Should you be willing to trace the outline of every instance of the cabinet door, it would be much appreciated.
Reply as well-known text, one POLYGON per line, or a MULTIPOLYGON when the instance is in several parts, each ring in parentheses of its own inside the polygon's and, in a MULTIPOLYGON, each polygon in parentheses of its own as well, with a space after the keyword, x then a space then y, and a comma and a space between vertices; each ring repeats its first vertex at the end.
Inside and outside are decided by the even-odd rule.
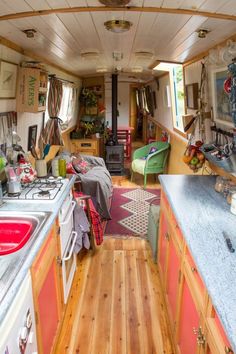
POLYGON ((169 241, 169 246, 168 261, 167 268, 166 287, 166 291, 169 310, 170 320, 171 318, 171 323, 174 323, 176 312, 177 301, 178 295, 179 280, 180 264, 180 255, 178 254, 178 250, 175 245, 174 242, 173 238, 171 237, 169 241))
POLYGON ((197 340, 197 333, 193 333, 200 328, 200 316, 195 304, 187 282, 185 278, 183 280, 183 284, 181 300, 180 309, 179 323, 178 344, 179 352, 182 354, 196 354, 198 349, 197 340))
POLYGON ((160 269, 160 273, 163 283, 165 283, 166 275, 167 258, 168 244, 169 235, 168 226, 168 221, 166 216, 164 212, 162 210, 160 216, 159 233, 159 237, 158 256, 158 261, 160 269))
POLYGON ((56 241, 53 229, 50 233, 31 269, 33 286, 34 300, 36 315, 37 334, 40 354, 48 354, 52 352, 56 337, 59 327, 62 310, 61 305, 61 295, 59 282, 58 265, 56 261, 56 252, 57 248, 56 241))

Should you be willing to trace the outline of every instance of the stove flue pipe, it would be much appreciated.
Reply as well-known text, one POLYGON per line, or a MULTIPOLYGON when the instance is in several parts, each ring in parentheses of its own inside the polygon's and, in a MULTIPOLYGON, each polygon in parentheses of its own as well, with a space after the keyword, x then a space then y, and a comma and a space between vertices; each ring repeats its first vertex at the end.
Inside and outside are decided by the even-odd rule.
POLYGON ((119 74, 115 73, 113 74, 112 75, 112 131, 114 143, 116 144, 118 143, 117 136, 117 105, 118 87, 118 75, 119 74))

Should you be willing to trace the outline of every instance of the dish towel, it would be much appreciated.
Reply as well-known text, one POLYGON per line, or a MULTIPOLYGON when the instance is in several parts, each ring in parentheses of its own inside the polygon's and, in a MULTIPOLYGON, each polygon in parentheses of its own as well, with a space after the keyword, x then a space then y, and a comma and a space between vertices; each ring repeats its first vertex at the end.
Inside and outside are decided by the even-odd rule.
MULTIPOLYGON (((93 232, 96 241, 96 245, 101 245, 103 241, 103 238, 104 234, 101 219, 100 215, 95 208, 93 202, 91 198, 88 201, 89 205, 91 221, 93 232)), ((79 198, 85 196, 85 194, 81 192, 74 192, 74 196, 75 198, 79 198)), ((84 203, 83 201, 83 206, 85 210, 87 210, 85 201, 84 203)))
POLYGON ((88 221, 87 217, 82 206, 78 205, 77 201, 74 210, 74 228, 77 233, 77 239, 75 245, 74 251, 78 254, 80 250, 84 247, 87 249, 91 248, 90 247, 90 243, 88 233, 90 230, 90 225, 88 221))

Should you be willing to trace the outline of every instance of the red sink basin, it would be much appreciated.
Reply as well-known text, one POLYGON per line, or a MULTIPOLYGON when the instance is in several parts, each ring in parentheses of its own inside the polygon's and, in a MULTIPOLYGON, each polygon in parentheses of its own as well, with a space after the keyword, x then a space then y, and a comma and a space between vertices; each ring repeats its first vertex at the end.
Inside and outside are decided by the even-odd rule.
POLYGON ((0 256, 9 254, 15 252, 20 249, 26 244, 30 237, 32 233, 33 227, 33 223, 28 220, 23 220, 5 219, 0 220, 0 256))

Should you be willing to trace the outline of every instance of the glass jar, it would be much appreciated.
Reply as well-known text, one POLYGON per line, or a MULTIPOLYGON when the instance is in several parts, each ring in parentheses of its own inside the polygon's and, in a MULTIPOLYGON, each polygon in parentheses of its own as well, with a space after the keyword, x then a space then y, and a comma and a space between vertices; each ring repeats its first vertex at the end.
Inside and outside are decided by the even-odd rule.
POLYGON ((227 192, 227 186, 230 181, 229 178, 228 178, 224 176, 217 176, 215 186, 215 191, 221 193, 223 193, 227 195, 226 190, 227 192))
POLYGON ((227 199, 227 203, 230 204, 231 204, 232 200, 232 199, 233 194, 236 194, 236 185, 232 185, 234 186, 231 186, 228 192, 227 199))

